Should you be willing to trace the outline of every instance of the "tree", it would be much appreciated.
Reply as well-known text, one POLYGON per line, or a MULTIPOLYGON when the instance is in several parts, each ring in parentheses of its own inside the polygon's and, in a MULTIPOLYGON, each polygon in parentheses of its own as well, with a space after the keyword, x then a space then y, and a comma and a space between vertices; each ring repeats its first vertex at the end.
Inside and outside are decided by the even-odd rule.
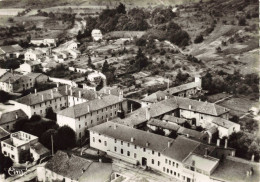
POLYGON ((57 130, 53 129, 49 129, 47 130, 42 134, 40 138, 40 142, 46 147, 51 150, 52 149, 51 136, 53 136, 54 148, 56 151, 56 146, 57 144, 55 140, 57 136, 56 137, 57 133, 57 130))
POLYGON ((0 174, 6 173, 4 174, 7 175, 8 175, 8 170, 11 166, 12 168, 13 162, 10 158, 11 157, 8 157, 4 156, 0 151, 0 165, 1 163, 0 168, 0 174))
POLYGON ((111 71, 109 69, 109 65, 106 59, 105 62, 103 64, 102 69, 102 73, 105 73, 111 71))
POLYGON ((37 114, 33 115, 32 116, 30 119, 31 122, 36 122, 41 120, 41 116, 39 115, 35 115, 37 114))
POLYGON ((59 128, 57 133, 57 137, 55 141, 57 142, 57 145, 56 145, 58 149, 63 150, 67 149, 72 148, 76 145, 76 135, 74 131, 75 130, 73 130, 68 126, 63 126, 59 128))
POLYGON ((200 43, 204 40, 203 36, 201 34, 197 36, 194 41, 195 44, 200 43))
POLYGON ((142 48, 139 48, 137 54, 135 58, 136 62, 135 61, 136 65, 135 65, 138 70, 141 70, 147 66, 148 66, 149 63, 147 58, 143 53, 141 49, 142 48))
POLYGON ((244 17, 240 17, 238 21, 238 25, 241 26, 245 26, 246 24, 246 19, 244 17))
POLYGON ((11 95, 8 93, 4 91, 0 90, 0 103, 4 103, 11 99, 11 95))
POLYGON ((116 9, 117 13, 120 14, 126 14, 125 5, 121 3, 120 3, 118 7, 116 9))
POLYGON ((54 121, 58 120, 56 118, 56 114, 53 110, 52 107, 48 107, 46 110, 46 116, 45 117, 54 121))

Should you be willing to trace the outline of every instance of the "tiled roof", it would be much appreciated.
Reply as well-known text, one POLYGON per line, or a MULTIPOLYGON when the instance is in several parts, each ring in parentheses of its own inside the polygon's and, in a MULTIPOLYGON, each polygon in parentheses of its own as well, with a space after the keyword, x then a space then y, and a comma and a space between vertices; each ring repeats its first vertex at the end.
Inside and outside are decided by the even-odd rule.
POLYGON ((228 109, 218 105, 214 103, 204 102, 191 99, 187 98, 179 97, 175 97, 176 101, 176 105, 177 104, 180 106, 178 107, 185 110, 189 110, 205 114, 216 116, 218 116, 228 112, 229 111, 228 109))
POLYGON ((3 137, 4 138, 10 135, 10 133, 2 128, 1 126, 0 128, 0 141, 3 137))
POLYGON ((178 134, 185 135, 190 135, 188 136, 196 139, 201 139, 207 134, 200 132, 199 132, 195 130, 190 129, 182 127, 180 127, 177 132, 178 134))
MULTIPOLYGON (((31 78, 35 78, 34 79, 40 76, 40 75, 44 75, 45 74, 39 73, 29 73, 25 75, 31 78)), ((46 76, 47 75, 45 75, 45 76, 46 76)))
POLYGON ((164 115, 163 120, 164 120, 175 123, 179 124, 183 124, 187 121, 185 119, 176 117, 171 115, 164 115))
POLYGON ((1 69, 0 67, 0 77, 7 73, 8 71, 8 69, 1 69))
POLYGON ((239 125, 238 124, 228 120, 218 117, 216 118, 214 118, 211 122, 217 125, 225 128, 228 129, 235 125, 239 125))
POLYGON ((36 153, 40 155, 43 155, 50 152, 50 150, 45 147, 39 142, 35 143, 29 146, 34 150, 35 150, 36 153))
POLYGON ((30 66, 42 64, 38 61, 36 60, 28 60, 30 61, 26 61, 24 62, 30 65, 30 66))
POLYGON ((102 124, 101 124, 89 129, 90 131, 94 131, 100 134, 101 134, 117 139, 131 143, 132 143, 141 147, 149 148, 156 151, 163 151, 168 145, 168 141, 172 142, 175 140, 170 138, 151 133, 149 133, 145 131, 135 129, 124 125, 118 124, 109 121, 102 124), (133 137, 135 141, 131 142, 131 141, 131 137, 133 137), (148 144, 149 142, 148 147, 147 146, 147 142, 148 144))
POLYGON ((26 76, 16 74, 8 73, 9 74, 5 74, 0 78, 0 82, 10 83, 8 82, 13 83, 14 83, 18 80, 23 77, 24 77, 26 76))
POLYGON ((107 87, 104 87, 98 91, 98 93, 102 94, 100 93, 109 94, 109 91, 111 95, 114 95, 119 96, 119 94, 121 90, 120 88, 116 87, 111 87, 105 86, 107 87))
POLYGON ((2 50, 1 53, 2 51, 5 55, 5 53, 10 53, 20 51, 24 50, 23 49, 23 48, 17 44, 15 45, 2 46, 1 45, 0 50, 2 50))
POLYGON ((18 102, 22 104, 28 105, 30 106, 41 103, 47 101, 63 97, 63 95, 58 91, 55 90, 57 89, 48 89, 50 90, 46 90, 41 92, 36 93, 36 94, 34 93, 27 95, 16 100, 18 102), (51 91, 53 91, 53 98, 52 96, 51 91))
POLYGON ((230 158, 223 160, 212 174, 211 178, 216 179, 219 181, 239 182, 259 182, 260 176, 260 167, 258 163, 254 163, 238 161, 239 160, 233 160, 230 158), (247 176, 247 171, 250 171, 252 167, 253 170, 252 175, 247 176))
POLYGON ((172 131, 176 131, 181 127, 175 123, 171 123, 162 121, 157 119, 152 119, 150 120, 149 120, 147 124, 154 126, 161 127, 165 129, 174 130, 172 131))
POLYGON ((198 86, 200 85, 196 82, 193 82, 185 84, 179 86, 170 88, 167 90, 166 89, 167 93, 168 93, 172 95, 179 92, 187 90, 194 88, 200 87, 198 86))
POLYGON ((163 91, 158 91, 142 99, 142 101, 147 102, 149 102, 154 103, 165 99, 165 95, 166 96, 170 95, 163 91))
POLYGON ((19 109, 17 110, 16 110, 4 113, 0 116, 0 125, 13 121, 17 120, 18 119, 24 119, 29 117, 20 109, 19 109), (16 117, 17 115, 17 119, 16 117))
POLYGON ((205 151, 205 148, 209 147, 205 144, 200 144, 202 143, 182 136, 178 136, 175 140, 164 136, 159 135, 136 129, 120 124, 114 123, 109 121, 102 124, 93 127, 88 130, 90 130, 106 136, 134 144, 141 147, 148 148, 152 150, 160 152, 166 156, 181 162, 188 156, 191 152, 196 151, 196 152, 196 154, 201 155, 201 151, 205 151), (172 145, 168 146, 168 141, 172 145), (195 151, 199 146, 201 148, 195 151), (131 142, 132 137, 135 139, 131 142), (148 147, 147 145, 148 142, 148 147))
POLYGON ((99 98, 92 100, 91 101, 76 105, 73 106, 60 111, 58 114, 61 115, 68 117, 75 118, 82 116, 88 113, 89 113, 87 108, 88 108, 89 105, 90 112, 95 111, 100 109, 105 108, 112 105, 122 102, 122 100, 119 100, 119 97, 112 95, 108 95, 101 98, 99 98))
POLYGON ((45 168, 46 168, 62 176, 76 181, 83 182, 88 182, 93 181, 98 182, 102 182, 108 180, 105 178, 109 178, 112 172, 112 168, 111 164, 99 163, 91 161, 88 160, 74 155, 73 154, 71 155, 61 151, 58 151, 54 156, 53 158, 49 160, 45 166, 45 168))

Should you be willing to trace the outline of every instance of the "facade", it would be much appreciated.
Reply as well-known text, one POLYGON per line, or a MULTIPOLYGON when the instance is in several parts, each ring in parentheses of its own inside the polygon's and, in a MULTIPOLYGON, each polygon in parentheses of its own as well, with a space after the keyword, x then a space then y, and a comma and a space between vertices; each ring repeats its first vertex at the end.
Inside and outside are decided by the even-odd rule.
POLYGON ((45 166, 41 166, 37 168, 37 177, 38 181, 45 182, 53 182, 57 181, 72 182, 106 182, 110 181, 110 178, 112 174, 112 164, 108 163, 104 163, 91 161, 72 154, 73 155, 69 155, 65 152, 61 151, 57 151, 53 158, 49 160, 45 166))
POLYGON ((9 112, 1 113, 0 114, 0 127, 1 127, 6 130, 10 132, 11 131, 14 129, 14 124, 19 120, 24 119, 28 119, 28 116, 20 109, 12 111, 9 112))
POLYGON ((30 73, 36 71, 36 70, 41 68, 41 63, 38 61, 25 61, 24 63, 20 65, 19 71, 27 73, 30 73))
POLYGON ((66 125, 72 128, 76 133, 76 138, 78 142, 83 141, 88 135, 88 128, 95 126, 115 117, 120 116, 119 112, 121 113, 127 110, 127 100, 123 99, 123 95, 118 96, 110 95, 105 96, 101 97, 100 96, 96 99, 73 106, 58 112, 57 117, 57 123, 60 127, 66 125))
POLYGON ((56 40, 53 38, 39 38, 37 39, 31 39, 30 43, 35 45, 40 46, 42 44, 46 46, 46 45, 50 47, 51 46, 56 46, 56 40))
POLYGON ((93 29, 91 34, 94 41, 97 41, 102 40, 102 34, 100 30, 98 29, 93 29))
MULTIPOLYGON (((121 160, 134 165, 144 168, 150 168, 154 170, 178 179, 181 181, 190 182, 194 181, 199 182, 211 181, 211 177, 214 172, 220 163, 220 159, 215 155, 216 153, 220 154, 222 150, 215 146, 204 144, 186 137, 179 136, 175 140, 170 138, 150 133, 147 132, 111 122, 107 122, 89 129, 90 131, 90 146, 104 152, 115 160, 121 160)), ((231 152, 227 155, 234 155, 234 152, 231 152)))
POLYGON ((30 148, 30 145, 34 144, 38 142, 38 137, 32 135, 21 131, 14 133, 11 134, 10 138, 1 142, 2 153, 6 156, 8 156, 16 163, 20 163, 20 161, 24 159, 23 156, 23 155, 25 152, 29 152, 30 148))
POLYGON ((35 61, 44 57, 48 55, 50 55, 50 50, 47 48, 37 48, 33 49, 29 49, 25 52, 24 56, 26 57, 24 58, 26 61, 31 60, 35 61))
POLYGON ((17 58, 21 55, 23 54, 23 48, 17 44, 13 45, 5 46, 1 46, 0 49, 0 57, 3 58, 5 57, 10 58, 17 58))

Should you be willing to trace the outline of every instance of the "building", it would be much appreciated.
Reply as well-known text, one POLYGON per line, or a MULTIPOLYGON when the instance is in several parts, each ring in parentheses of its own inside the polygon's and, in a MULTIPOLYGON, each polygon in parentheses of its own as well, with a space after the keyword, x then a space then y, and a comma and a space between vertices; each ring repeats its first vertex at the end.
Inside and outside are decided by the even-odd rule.
POLYGON ((0 78, 0 90, 4 90, 3 91, 16 93, 17 92, 21 92, 28 89, 35 87, 35 84, 47 82, 48 78, 47 76, 41 73, 30 73, 26 75, 22 75, 9 72, 1 77, 0 78))
POLYGON ((235 154, 234 150, 226 148, 225 151, 220 147, 202 143, 183 136, 179 136, 175 139, 173 139, 147 132, 111 122, 106 122, 89 129, 90 133, 90 146, 104 152, 114 160, 120 160, 138 167, 151 169, 170 176, 181 181, 189 182, 196 181, 200 182, 211 181, 211 177, 219 166, 220 164, 220 157, 234 156, 235 154))
POLYGON ((142 107, 144 107, 151 104, 164 100, 168 98, 169 98, 170 95, 167 92, 163 91, 158 91, 150 95, 145 97, 146 98, 141 99, 142 103, 142 107))
POLYGON ((39 161, 40 163, 40 160, 50 155, 51 154, 49 149, 48 149, 41 144, 42 143, 36 142, 38 143, 31 144, 30 147, 30 153, 34 161, 39 161))
POLYGON ((32 40, 31 38, 30 44, 33 44, 39 46, 43 45, 51 47, 54 47, 52 46, 56 47, 56 40, 53 38, 33 38, 32 40))
POLYGON ((73 50, 74 48, 74 50, 78 48, 78 46, 79 42, 75 40, 72 40, 68 41, 63 44, 59 45, 60 46, 54 49, 53 48, 53 52, 56 52, 68 50, 73 50))
MULTIPOLYGON (((195 127, 200 126, 207 129, 209 125, 216 126, 217 118, 221 118, 221 121, 226 123, 225 127, 221 126, 218 126, 218 129, 223 133, 222 138, 227 135, 227 137, 234 132, 238 132, 241 128, 236 124, 233 125, 231 121, 228 120, 229 116, 229 111, 228 109, 213 103, 199 101, 181 97, 173 97, 168 99, 152 104, 134 111, 134 112, 128 114, 125 118, 121 119, 122 118, 116 118, 112 120, 113 122, 126 125, 131 127, 138 128, 144 128, 149 120, 152 118, 161 119, 165 117, 165 115, 169 115, 172 117, 179 118, 179 121, 174 122, 181 122, 184 126, 184 120, 191 125, 195 127), (228 131, 227 133, 226 128, 229 127, 228 131)), ((218 121, 219 125, 222 123, 218 121)), ((175 118, 171 118, 172 121, 175 118)))
POLYGON ((29 153, 30 149, 30 146, 38 142, 38 137, 32 135, 21 131, 14 133, 11 134, 10 138, 1 142, 2 153, 6 156, 9 156, 15 163, 19 163, 24 160, 25 160, 25 153, 29 153))
POLYGON ((118 116, 123 118, 125 110, 127 112, 127 100, 123 99, 123 95, 121 93, 120 96, 106 95, 102 97, 100 96, 96 99, 73 106, 60 111, 57 115, 57 123, 60 127, 66 125, 72 128, 76 133, 76 138, 78 142, 82 142, 88 135, 88 128, 95 126, 104 122, 110 119, 112 119, 118 116))
POLYGON ((20 109, 12 111, 9 112, 1 113, 0 114, 0 127, 1 127, 6 130, 10 132, 11 131, 14 129, 14 124, 19 120, 24 119, 28 119, 28 116, 20 109))
POLYGON ((102 40, 102 35, 101 30, 97 29, 93 29, 91 33, 91 35, 94 41, 97 41, 102 40))
POLYGON ((218 129, 219 133, 218 133, 220 138, 227 137, 228 137, 234 132, 239 132, 240 130, 240 125, 236 123, 230 121, 222 118, 215 118, 211 121, 212 125, 211 124, 212 128, 214 126, 218 129))
POLYGON ((17 44, 13 45, 3 46, 0 47, 0 58, 17 58, 21 55, 23 54, 23 48, 17 44))
POLYGON ((18 68, 20 72, 27 73, 35 72, 36 71, 41 69, 41 67, 42 67, 40 62, 36 60, 31 60, 33 61, 26 61, 22 64, 21 64, 19 68, 18 68))
POLYGON ((29 60, 33 60, 35 61, 45 57, 51 54, 51 52, 49 48, 37 48, 33 49, 29 49, 25 52, 24 57, 26 58, 23 58, 27 61, 29 60))
POLYGON ((39 167, 37 169, 37 177, 38 181, 47 182, 61 181, 68 182, 106 182, 110 181, 112 173, 112 164, 108 163, 94 162, 81 157, 77 156, 73 154, 67 154, 66 152, 58 151, 53 157, 53 158, 48 161, 45 166, 39 167))

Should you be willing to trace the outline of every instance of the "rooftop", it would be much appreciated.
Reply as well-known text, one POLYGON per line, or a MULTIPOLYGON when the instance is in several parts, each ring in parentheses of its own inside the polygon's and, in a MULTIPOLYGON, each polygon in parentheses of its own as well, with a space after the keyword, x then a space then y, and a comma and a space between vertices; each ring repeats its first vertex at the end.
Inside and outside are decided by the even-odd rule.
POLYGON ((51 151, 45 147, 39 142, 36 143, 31 145, 30 148, 34 150, 35 150, 36 153, 40 155, 43 155, 51 151))
POLYGON ((228 129, 235 125, 240 125, 238 124, 233 122, 219 117, 215 118, 212 120, 212 124, 213 123, 217 125, 228 129))
POLYGON ((165 99, 165 95, 166 96, 170 95, 163 91, 158 91, 142 99, 142 101, 147 102, 154 103, 165 99))
POLYGON ((0 128, 0 140, 10 135, 10 133, 2 128, 1 126, 0 128))
POLYGON ((24 76, 16 74, 13 74, 9 72, 8 73, 3 75, 0 79, 0 82, 10 83, 8 82, 13 83, 14 83, 21 78, 24 77, 24 76))
POLYGON ((28 117, 21 109, 17 109, 19 110, 16 110, 4 113, 0 116, 0 125, 13 121, 17 120, 18 119, 28 118, 28 117))
POLYGON ((71 107, 65 109, 58 112, 58 115, 61 115, 72 118, 76 118, 97 110, 108 107, 109 106, 122 102, 122 100, 120 100, 120 97, 112 95, 105 95, 107 96, 100 97, 96 99, 92 100, 89 101, 81 104, 75 105, 71 107), (89 107, 89 112, 88 110, 89 107))
POLYGON ((24 50, 23 49, 22 47, 17 44, 13 45, 3 46, 0 47, 0 56, 2 54, 15 52, 20 51, 24 50))
POLYGON ((170 123, 166 122, 156 119, 152 119, 150 120, 149 120, 147 124, 154 126, 161 127, 165 129, 174 130, 172 131, 176 131, 181 127, 175 123, 170 123))
POLYGON ((187 83, 182 85, 170 88, 167 90, 165 91, 168 93, 172 95, 179 92, 187 90, 194 88, 200 87, 198 86, 200 85, 196 82, 190 82, 192 83, 187 83))
POLYGON ((190 135, 188 136, 196 139, 202 139, 205 135, 205 133, 199 132, 195 130, 189 129, 184 127, 180 127, 177 132, 179 134, 186 135, 190 135))
POLYGON ((110 176, 112 172, 112 168, 111 164, 107 163, 99 163, 88 160, 77 156, 68 154, 62 151, 58 151, 54 156, 53 158, 49 160, 45 166, 45 168, 46 168, 64 177, 66 177, 73 180, 83 182, 91 182, 89 181, 101 182, 106 181, 110 176))
POLYGON ((185 119, 176 117, 171 115, 164 115, 164 117, 162 119, 167 121, 179 124, 183 124, 187 121, 185 119))

